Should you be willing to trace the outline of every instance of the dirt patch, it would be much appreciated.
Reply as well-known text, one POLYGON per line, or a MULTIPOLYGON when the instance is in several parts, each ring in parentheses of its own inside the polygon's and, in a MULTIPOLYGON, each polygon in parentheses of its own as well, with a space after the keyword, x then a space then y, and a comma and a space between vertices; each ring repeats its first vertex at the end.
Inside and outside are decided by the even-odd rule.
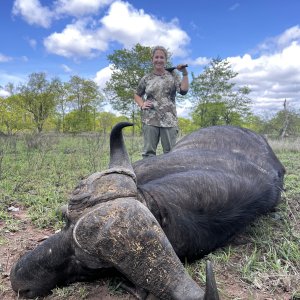
MULTIPOLYGON (((49 236, 55 233, 53 230, 47 229, 42 230, 35 228, 29 220, 24 209, 15 212, 11 212, 13 218, 18 224, 18 230, 16 231, 9 229, 4 221, 0 221, 1 240, 0 249, 0 299, 5 300, 19 299, 17 295, 11 288, 9 278, 9 274, 12 264, 22 255, 29 250, 35 247, 49 236)), ((287 300, 291 299, 291 293, 282 291, 268 294, 261 291, 259 286, 255 287, 249 285, 239 279, 233 268, 228 267, 224 269, 217 268, 215 271, 217 280, 221 295, 221 299, 239 299, 244 300, 248 299, 263 300, 287 300)), ((119 283, 115 283, 111 288, 109 284, 110 279, 99 280, 91 283, 76 283, 63 290, 57 290, 51 295, 44 298, 44 300, 56 300, 67 299, 72 300, 85 299, 94 300, 98 299, 107 300, 132 300, 136 298, 124 291, 117 288, 119 283)))
MULTIPOLYGON (((46 229, 39 229, 33 226, 23 209, 21 207, 18 212, 11 212, 16 223, 18 223, 18 231, 8 230, 5 222, 0 220, 0 230, 2 238, 2 246, 0 243, 0 300, 9 300, 18 299, 17 294, 11 289, 9 277, 9 273, 12 266, 15 261, 26 252, 34 248, 43 241, 55 233, 54 230, 46 229)), ((90 283, 77 283, 71 286, 65 291, 57 292, 44 298, 46 300, 54 300, 69 299, 71 300, 86 299, 121 300, 131 300, 136 299, 132 296, 123 291, 118 290, 114 291, 109 289, 107 279, 103 279, 90 283)))

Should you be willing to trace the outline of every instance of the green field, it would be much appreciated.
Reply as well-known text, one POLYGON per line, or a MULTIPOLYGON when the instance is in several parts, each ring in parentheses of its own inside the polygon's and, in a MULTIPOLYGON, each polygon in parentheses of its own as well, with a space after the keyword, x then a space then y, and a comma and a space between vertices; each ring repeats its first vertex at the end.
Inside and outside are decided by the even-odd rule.
MULTIPOLYGON (((9 208, 14 207, 24 210, 34 226, 43 230, 48 229, 58 230, 64 224, 57 212, 61 205, 67 202, 69 194, 82 178, 94 172, 106 169, 108 165, 109 155, 108 145, 109 136, 94 134, 68 135, 45 134, 7 137, 0 137, 0 246, 3 254, 10 242, 8 234, 24 230, 24 223, 20 220, 15 218, 9 208)), ((300 299, 300 139, 292 139, 269 142, 286 169, 285 186, 282 199, 277 211, 259 220, 240 235, 228 246, 209 255, 209 259, 213 262, 221 299, 300 299)), ((129 136, 125 138, 130 158, 133 162, 140 159, 142 138, 129 136)), ((200 285, 204 285, 205 274, 204 270, 205 260, 201 260, 185 266, 192 276, 200 285)), ((6 293, 9 288, 3 279, 4 275, 8 272, 6 260, 2 258, 0 266, 0 274, 3 278, 0 282, 0 292, 6 293)), ((67 288, 77 295, 78 299, 88 299, 90 286, 82 284, 74 291, 71 287, 67 288)), ((60 299, 70 299, 65 289, 58 289, 54 293, 60 299)), ((110 288, 113 294, 123 293, 118 290, 118 283, 115 279, 108 282, 114 282, 110 288)))

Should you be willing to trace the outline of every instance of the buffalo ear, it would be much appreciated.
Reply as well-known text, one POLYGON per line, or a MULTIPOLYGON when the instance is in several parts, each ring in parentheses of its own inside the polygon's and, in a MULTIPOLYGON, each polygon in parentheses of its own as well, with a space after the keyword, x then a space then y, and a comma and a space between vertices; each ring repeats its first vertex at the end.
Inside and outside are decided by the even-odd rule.
POLYGON ((110 135, 110 159, 109 168, 117 168, 122 167, 130 170, 133 171, 131 163, 126 149, 123 136, 122 131, 123 128, 129 126, 133 126, 133 123, 125 122, 121 122, 117 124, 113 127, 113 128, 110 135))

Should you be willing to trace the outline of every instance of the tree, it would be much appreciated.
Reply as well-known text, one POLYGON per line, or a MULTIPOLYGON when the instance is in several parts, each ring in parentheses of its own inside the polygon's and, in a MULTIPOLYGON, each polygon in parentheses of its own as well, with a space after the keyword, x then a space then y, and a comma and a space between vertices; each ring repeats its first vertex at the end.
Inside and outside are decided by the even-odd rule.
POLYGON ((3 89, 8 92, 8 96, 4 97, 0 97, 0 131, 2 131, 6 134, 11 135, 17 131, 30 126, 30 117, 27 112, 20 107, 18 95, 16 93, 16 89, 13 83, 8 83, 3 89))
POLYGON ((101 94, 97 85, 94 81, 82 78, 78 76, 72 76, 66 87, 68 90, 69 99, 73 104, 76 110, 83 111, 88 109, 86 108, 94 107, 96 108, 101 106, 103 104, 104 98, 102 94, 101 94))
MULTIPOLYGON (((94 81, 85 79, 78 76, 72 76, 69 82, 65 87, 68 93, 68 99, 75 109, 76 113, 72 115, 72 119, 78 117, 78 121, 82 126, 82 130, 86 130, 87 126, 89 128, 89 125, 84 124, 85 120, 88 124, 92 115, 93 128, 90 129, 95 129, 96 125, 96 111, 101 107, 104 102, 104 98, 102 94, 101 94, 97 85, 94 81)), ((80 130, 80 127, 76 126, 76 130, 80 130)))
POLYGON ((69 83, 65 82, 62 82, 59 78, 55 78, 53 84, 55 85, 56 97, 56 124, 58 130, 60 130, 61 129, 63 133, 65 130, 65 117, 68 107, 68 103, 70 102, 68 88, 69 90, 69 83))
POLYGON ((30 116, 16 103, 19 101, 17 95, 11 95, 7 97, 0 97, 0 132, 2 131, 6 133, 7 135, 11 135, 18 131, 24 129, 22 128, 30 127, 30 116))
POLYGON ((238 74, 232 70, 228 61, 215 58, 209 64, 200 75, 196 76, 192 73, 191 92, 194 105, 192 115, 195 122, 202 127, 205 126, 220 124, 233 124, 238 125, 242 123, 242 118, 247 116, 250 111, 250 106, 251 100, 246 96, 250 93, 250 89, 247 87, 236 88, 233 80, 238 74))
POLYGON ((75 109, 65 115, 65 131, 76 133, 86 131, 92 131, 94 128, 94 114, 88 111, 83 111, 75 109))
POLYGON ((284 102, 284 106, 283 104, 284 108, 283 112, 284 116, 284 119, 282 127, 280 131, 280 137, 281 139, 285 137, 287 133, 287 131, 289 127, 290 120, 290 116, 287 108, 287 102, 285 98, 284 102))
POLYGON ((53 81, 49 82, 46 77, 46 73, 33 73, 29 75, 29 79, 27 83, 23 84, 18 87, 18 97, 20 101, 19 103, 22 108, 27 111, 32 115, 34 123, 36 127, 38 132, 41 132, 44 124, 49 115, 53 113, 55 109, 56 103, 55 85, 54 85, 53 81))
POLYGON ((196 107, 192 112, 191 114, 194 122, 202 127, 206 127, 210 126, 221 125, 223 122, 222 118, 222 114, 225 109, 225 106, 223 102, 210 102, 206 103, 199 103, 196 107))
POLYGON ((178 117, 178 118, 179 136, 183 136, 192 132, 198 129, 198 128, 192 121, 192 120, 186 118, 180 117, 178 117))
POLYGON ((281 138, 292 135, 299 135, 300 129, 300 114, 298 110, 298 112, 294 109, 289 109, 285 106, 283 110, 278 111, 268 122, 266 122, 264 131, 277 137, 281 138))
POLYGON ((115 124, 117 123, 116 120, 116 115, 110 112, 102 112, 97 114, 97 122, 99 122, 100 131, 104 134, 106 134, 110 132, 115 124))
POLYGON ((252 113, 251 113, 243 119, 243 122, 242 126, 250 129, 259 133, 264 134, 265 126, 265 121, 261 116, 255 115, 252 113))

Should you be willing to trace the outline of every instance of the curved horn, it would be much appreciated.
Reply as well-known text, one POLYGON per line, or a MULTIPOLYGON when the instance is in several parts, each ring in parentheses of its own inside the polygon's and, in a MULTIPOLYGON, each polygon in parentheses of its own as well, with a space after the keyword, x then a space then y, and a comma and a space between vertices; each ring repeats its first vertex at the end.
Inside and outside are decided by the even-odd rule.
POLYGON ((204 300, 219 300, 219 296, 217 287, 213 271, 212 263, 209 261, 207 261, 206 264, 206 287, 205 291, 204 300))
POLYGON ((109 168, 118 167, 124 167, 129 169, 132 170, 131 162, 130 162, 129 158, 124 142, 122 131, 123 128, 129 126, 133 126, 133 123, 125 122, 121 122, 117 124, 113 127, 113 128, 110 135, 110 159, 109 168))

